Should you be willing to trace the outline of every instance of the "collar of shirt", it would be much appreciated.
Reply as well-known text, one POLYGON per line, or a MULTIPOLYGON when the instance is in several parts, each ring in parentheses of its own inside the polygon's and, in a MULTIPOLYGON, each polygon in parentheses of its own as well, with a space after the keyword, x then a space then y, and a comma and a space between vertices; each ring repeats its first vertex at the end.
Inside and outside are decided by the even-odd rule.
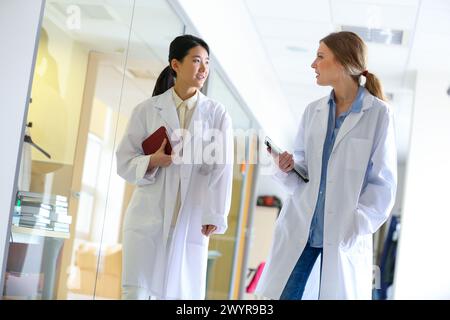
POLYGON ((185 100, 182 100, 177 94, 174 89, 172 89, 172 93, 175 104, 178 109, 184 101, 187 107, 189 111, 190 110, 195 107, 196 104, 198 99, 198 94, 199 96, 198 89, 197 91, 193 96, 185 100))
MULTIPOLYGON (((347 111, 339 116, 345 116, 349 114, 350 112, 357 113, 361 111, 363 102, 364 94, 364 87, 360 86, 359 86, 358 90, 357 95, 351 106, 348 111, 347 111)), ((330 99, 329 97, 328 103, 330 107, 336 107, 334 90, 332 90, 330 94, 330 99)))

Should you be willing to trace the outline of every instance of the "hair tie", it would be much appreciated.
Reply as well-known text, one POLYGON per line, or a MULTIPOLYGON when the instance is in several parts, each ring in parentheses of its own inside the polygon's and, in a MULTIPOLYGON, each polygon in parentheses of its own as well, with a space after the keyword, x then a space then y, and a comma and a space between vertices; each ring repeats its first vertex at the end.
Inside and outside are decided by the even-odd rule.
POLYGON ((367 77, 368 71, 369 70, 365 70, 360 74, 363 75, 365 77, 367 77))

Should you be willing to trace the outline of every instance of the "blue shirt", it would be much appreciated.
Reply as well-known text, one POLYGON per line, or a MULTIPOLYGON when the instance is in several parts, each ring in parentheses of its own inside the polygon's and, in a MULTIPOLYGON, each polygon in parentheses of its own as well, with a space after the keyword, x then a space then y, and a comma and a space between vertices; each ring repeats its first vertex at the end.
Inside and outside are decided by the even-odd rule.
POLYGON ((334 89, 331 93, 328 101, 329 107, 329 112, 327 130, 323 148, 322 165, 319 192, 315 209, 311 224, 308 241, 310 246, 319 248, 323 248, 323 237, 324 215, 325 195, 326 191, 327 169, 329 160, 335 141, 335 139, 347 115, 351 112, 357 113, 361 111, 364 94, 364 88, 360 86, 356 97, 348 111, 339 115, 339 117, 335 120, 336 110, 336 104, 335 102, 334 89))

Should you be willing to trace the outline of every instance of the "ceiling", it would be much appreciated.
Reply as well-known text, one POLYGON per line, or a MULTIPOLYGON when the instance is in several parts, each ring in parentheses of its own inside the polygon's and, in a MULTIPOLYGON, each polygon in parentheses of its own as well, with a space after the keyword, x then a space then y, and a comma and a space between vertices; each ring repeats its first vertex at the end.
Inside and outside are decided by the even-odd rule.
POLYGON ((403 45, 368 44, 369 54, 368 69, 380 77, 387 86, 387 91, 392 91, 403 87, 403 80, 406 74, 411 44, 411 36, 415 30, 419 0, 371 1, 345 0, 318 0, 314 1, 278 0, 275 6, 273 1, 245 0, 249 11, 266 49, 267 53, 291 106, 293 112, 297 115, 302 113, 305 106, 314 99, 329 93, 329 89, 316 86, 314 71, 310 66, 315 57, 318 46, 319 40, 331 32, 340 31, 342 25, 384 29, 399 29, 404 31, 407 39, 403 45))
MULTIPOLYGON (((368 69, 380 78, 387 92, 392 96, 391 102, 396 114, 396 125, 400 159, 405 159, 408 148, 410 120, 414 98, 415 71, 419 69, 435 70, 450 73, 450 64, 444 60, 450 55, 450 0, 320 0, 310 1, 288 0, 238 0, 244 2, 265 51, 268 63, 289 104, 290 111, 295 119, 299 119, 308 103, 329 93, 330 88, 316 86, 314 71, 310 66, 315 56, 319 40, 331 32, 340 30, 343 25, 350 26, 403 31, 403 42, 399 45, 368 42, 369 55, 368 69)), ((123 53, 128 45, 128 36, 131 35, 129 46, 130 60, 135 65, 134 69, 145 75, 144 79, 133 77, 133 69, 126 73, 130 84, 128 91, 131 103, 127 108, 132 108, 135 102, 148 95, 157 75, 167 62, 167 44, 177 35, 183 32, 183 25, 165 0, 136 0, 131 34, 129 28, 132 18, 133 0, 48 0, 46 7, 46 16, 74 39, 92 50, 123 53), (81 11, 81 25, 70 28, 67 22, 68 8, 75 3, 81 11)))
POLYGON ((88 51, 96 51, 123 58, 101 62, 97 82, 96 97, 110 107, 128 116, 136 105, 151 96, 156 79, 167 63, 167 46, 173 38, 183 32, 184 25, 165 0, 136 0, 133 17, 133 0, 47 0, 44 15, 44 27, 50 27, 49 21, 53 24, 70 39, 77 42, 88 51), (122 79, 125 75, 124 90, 122 92, 122 79), (128 56, 124 54, 128 47, 128 56), (126 63, 125 74, 123 72, 126 63))
MULTIPOLYGON (((47 0, 43 26, 50 29, 47 19, 69 38, 81 45, 88 51, 95 51, 108 54, 112 57, 101 62, 97 76, 96 97, 110 107, 128 117, 136 105, 151 96, 158 75, 168 63, 168 44, 177 36, 182 34, 185 26, 180 17, 175 14, 169 3, 165 0, 47 0), (125 76, 122 90, 123 67, 126 62, 125 76), (124 59, 127 48, 126 61, 124 59)), ((226 86, 218 77, 214 77, 215 85, 210 87, 225 102, 230 113, 233 117, 234 126, 238 128, 248 128, 250 121, 248 117, 240 108, 234 97, 229 96, 226 91, 226 86)))
POLYGON ((399 146, 399 159, 405 159, 408 148, 410 119, 413 103, 414 81, 414 72, 421 68, 442 71, 444 63, 446 72, 450 72, 450 64, 442 62, 441 58, 450 56, 450 1, 438 0, 323 0, 308 1, 287 0, 244 0, 255 27, 265 48, 269 60, 287 98, 293 115, 298 118, 303 112, 308 103, 329 93, 329 87, 320 87, 315 84, 315 74, 310 66, 315 57, 319 40, 331 32, 340 31, 342 26, 352 26, 372 29, 403 30, 403 43, 399 45, 368 42, 368 69, 380 78, 386 92, 392 95, 391 103, 396 113, 397 138, 399 146))

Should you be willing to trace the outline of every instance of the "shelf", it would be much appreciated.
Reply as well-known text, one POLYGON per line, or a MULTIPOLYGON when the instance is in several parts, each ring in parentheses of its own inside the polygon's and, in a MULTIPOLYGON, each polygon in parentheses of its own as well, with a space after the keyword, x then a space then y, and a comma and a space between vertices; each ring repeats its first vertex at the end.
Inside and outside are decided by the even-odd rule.
POLYGON ((20 233, 24 234, 42 236, 47 237, 60 238, 69 239, 70 237, 70 233, 52 231, 48 230, 37 229, 12 225, 11 227, 11 231, 16 233, 20 233))
POLYGON ((61 163, 46 161, 33 160, 32 163, 32 173, 37 174, 46 174, 60 170, 64 165, 65 164, 61 163))

